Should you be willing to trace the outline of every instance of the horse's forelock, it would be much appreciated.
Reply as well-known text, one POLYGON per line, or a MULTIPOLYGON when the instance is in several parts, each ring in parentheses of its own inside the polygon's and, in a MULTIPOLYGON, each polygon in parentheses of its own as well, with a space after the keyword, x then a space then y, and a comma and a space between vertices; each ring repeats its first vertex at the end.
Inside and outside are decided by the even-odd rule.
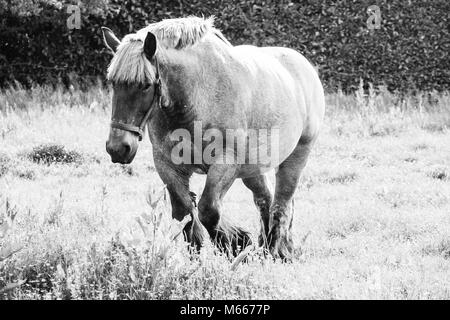
POLYGON ((155 81, 155 74, 150 63, 143 53, 143 41, 130 35, 123 39, 122 43, 119 46, 108 68, 108 73, 107 77, 109 81, 118 82, 142 84, 155 81))

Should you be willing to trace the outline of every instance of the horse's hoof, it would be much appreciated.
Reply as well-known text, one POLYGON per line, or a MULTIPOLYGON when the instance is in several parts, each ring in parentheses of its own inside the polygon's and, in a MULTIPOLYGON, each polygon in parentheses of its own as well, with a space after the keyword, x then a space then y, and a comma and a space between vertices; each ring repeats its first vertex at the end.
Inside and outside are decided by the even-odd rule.
POLYGON ((283 236, 285 237, 274 239, 276 238, 270 237, 270 241, 268 245, 269 252, 270 252, 274 259, 280 259, 284 262, 288 262, 292 261, 294 250, 293 242, 291 238, 288 236, 283 236))
POLYGON ((236 256, 243 250, 248 246, 252 244, 251 238, 249 233, 241 229, 240 229, 233 239, 232 244, 232 250, 233 256, 236 256))
POLYGON ((269 248, 268 244, 268 240, 266 239, 268 239, 267 235, 265 235, 262 233, 261 233, 258 238, 258 243, 259 247, 263 247, 263 248, 267 249, 269 248))
POLYGON ((272 257, 276 260, 280 260, 283 262, 292 262, 293 260, 293 255, 292 251, 289 250, 284 248, 285 249, 271 250, 270 250, 272 257))

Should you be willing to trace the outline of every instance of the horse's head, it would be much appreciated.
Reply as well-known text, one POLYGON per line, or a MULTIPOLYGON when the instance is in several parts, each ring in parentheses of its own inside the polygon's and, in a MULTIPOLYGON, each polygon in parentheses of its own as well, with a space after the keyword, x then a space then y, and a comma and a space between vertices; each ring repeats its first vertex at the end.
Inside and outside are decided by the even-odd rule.
POLYGON ((128 41, 122 45, 112 31, 107 28, 102 28, 104 41, 107 47, 115 54, 108 70, 108 77, 113 86, 111 125, 108 139, 106 143, 106 149, 114 163, 118 162, 123 164, 132 162, 137 151, 138 143, 142 138, 146 124, 152 111, 159 102, 160 90, 159 74, 155 58, 156 46, 156 38, 150 31, 146 36, 145 41, 137 40, 128 41))

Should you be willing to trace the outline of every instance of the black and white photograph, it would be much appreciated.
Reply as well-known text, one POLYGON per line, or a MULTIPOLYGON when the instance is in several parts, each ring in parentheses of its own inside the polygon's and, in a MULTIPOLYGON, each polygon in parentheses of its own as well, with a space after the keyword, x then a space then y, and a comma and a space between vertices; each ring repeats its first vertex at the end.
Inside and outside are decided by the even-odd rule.
POLYGON ((233 316, 264 318, 278 314, 277 301, 324 300, 450 300, 450 2, 446 0, 364 0, 358 1, 226 0, 0 0, 0 300, 137 300, 179 302, 165 309, 167 319, 210 318, 233 316))

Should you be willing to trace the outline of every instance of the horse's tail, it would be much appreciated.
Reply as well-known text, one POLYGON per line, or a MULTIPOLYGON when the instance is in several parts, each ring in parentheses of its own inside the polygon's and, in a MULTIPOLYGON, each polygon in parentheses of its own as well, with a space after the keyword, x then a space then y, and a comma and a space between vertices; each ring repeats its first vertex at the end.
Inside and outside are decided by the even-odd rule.
MULTIPOLYGON (((218 225, 214 228, 213 232, 209 233, 214 243, 223 251, 231 254, 235 256, 247 246, 252 243, 250 236, 248 232, 240 228, 228 218, 222 215, 221 216, 218 225)), ((190 225, 187 226, 187 237, 197 250, 202 246, 206 235, 208 232, 201 222, 198 215, 198 210, 196 204, 196 195, 191 192, 192 199, 195 206, 192 212, 190 225)))
POLYGON ((230 253, 235 256, 246 247, 252 244, 250 233, 239 227, 230 219, 221 214, 219 223, 216 228, 216 234, 213 240, 221 250, 230 253))

